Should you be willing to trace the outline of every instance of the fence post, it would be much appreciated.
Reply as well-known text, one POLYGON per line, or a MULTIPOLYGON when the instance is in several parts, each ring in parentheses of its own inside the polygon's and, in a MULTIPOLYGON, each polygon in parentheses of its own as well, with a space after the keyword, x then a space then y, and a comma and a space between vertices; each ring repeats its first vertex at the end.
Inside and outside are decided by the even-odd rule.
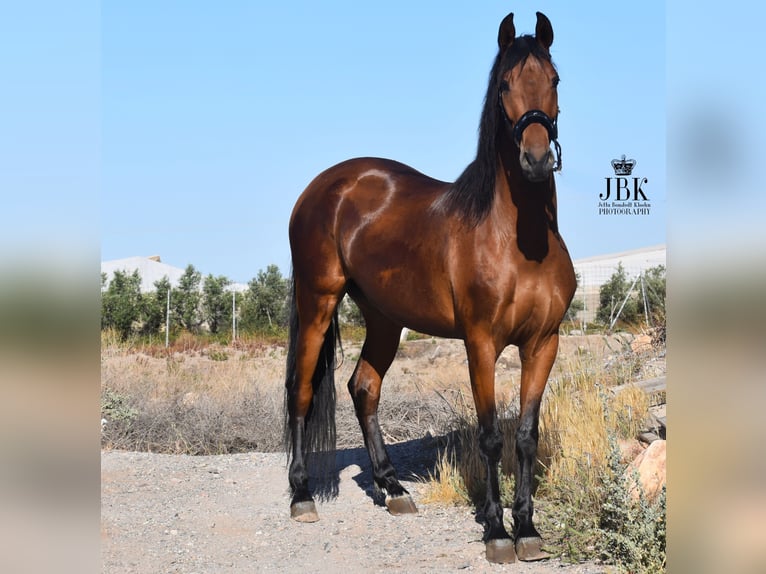
POLYGON ((234 343, 236 339, 236 301, 235 296, 236 292, 232 289, 232 343, 234 343))
POLYGON ((166 336, 165 347, 168 348, 169 344, 170 309, 170 299, 171 289, 169 284, 168 287, 167 297, 166 320, 166 336))

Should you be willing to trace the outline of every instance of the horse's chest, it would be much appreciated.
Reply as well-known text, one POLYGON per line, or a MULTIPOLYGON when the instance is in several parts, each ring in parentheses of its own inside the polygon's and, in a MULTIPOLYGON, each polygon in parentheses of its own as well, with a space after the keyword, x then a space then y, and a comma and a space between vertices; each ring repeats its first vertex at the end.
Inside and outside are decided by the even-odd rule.
POLYGON ((565 313, 570 297, 571 286, 567 276, 562 274, 558 268, 540 266, 532 270, 521 269, 512 275, 505 287, 505 297, 500 299, 505 308, 498 310, 506 331, 511 332, 530 328, 535 329, 558 324, 565 313))

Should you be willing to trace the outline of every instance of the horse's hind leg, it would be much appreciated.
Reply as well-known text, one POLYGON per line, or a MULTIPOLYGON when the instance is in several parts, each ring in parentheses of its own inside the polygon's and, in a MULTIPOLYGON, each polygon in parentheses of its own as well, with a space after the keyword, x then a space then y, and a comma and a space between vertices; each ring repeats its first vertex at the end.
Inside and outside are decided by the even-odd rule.
POLYGON ((417 509, 407 491, 399 482, 396 471, 388 456, 380 428, 377 415, 382 379, 392 362, 397 351, 401 329, 376 313, 367 311, 365 318, 367 333, 360 359, 348 384, 349 391, 352 397, 372 465, 373 476, 376 484, 387 493, 386 504, 392 514, 403 514, 416 513, 417 509))
MULTIPOLYGON (((288 474, 290 488, 292 493, 291 508, 291 518, 301 522, 313 522, 319 519, 309 487, 309 474, 307 466, 306 456, 310 440, 306 433, 306 427, 314 397, 314 386, 313 381, 326 337, 334 335, 328 331, 332 322, 334 312, 341 295, 329 293, 319 295, 306 289, 301 290, 300 283, 296 282, 294 305, 297 305, 297 323, 291 326, 291 337, 295 337, 294 348, 294 365, 288 366, 287 391, 287 423, 290 442, 291 458, 288 474)), ((334 417, 335 404, 327 405, 333 412, 325 413, 314 412, 314 416, 334 417)), ((320 421, 324 426, 330 423, 329 419, 320 421)), ((330 385, 334 384, 331 379, 323 382, 330 385)))

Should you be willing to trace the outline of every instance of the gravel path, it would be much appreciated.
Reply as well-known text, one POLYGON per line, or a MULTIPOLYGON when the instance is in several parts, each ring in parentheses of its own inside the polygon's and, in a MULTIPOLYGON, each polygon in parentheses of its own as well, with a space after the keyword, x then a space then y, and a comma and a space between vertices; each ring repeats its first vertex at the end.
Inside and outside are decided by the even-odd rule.
MULTIPOLYGON (((485 559, 480 527, 470 509, 421 504, 421 486, 416 480, 404 481, 421 510, 418 515, 393 517, 376 502, 367 455, 361 448, 339 452, 340 481, 338 498, 317 504, 321 520, 313 524, 300 524, 290 520, 284 454, 258 453, 200 457, 112 451, 101 451, 101 558, 103 574, 158 573, 210 574, 222 572, 396 572, 449 572, 456 571, 533 573, 592 574, 608 572, 604 567, 592 564, 567 565, 555 559, 539 563, 489 564, 485 559)), ((422 454, 430 448, 424 440, 390 447, 391 457, 404 477, 423 472, 422 454)))

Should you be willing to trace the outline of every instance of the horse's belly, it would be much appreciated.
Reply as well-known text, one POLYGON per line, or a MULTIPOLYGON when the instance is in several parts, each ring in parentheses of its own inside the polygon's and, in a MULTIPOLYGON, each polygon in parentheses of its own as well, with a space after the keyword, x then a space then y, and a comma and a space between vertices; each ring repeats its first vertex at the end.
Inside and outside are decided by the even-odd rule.
POLYGON ((446 279, 439 285, 425 268, 414 270, 400 267, 390 267, 364 270, 357 269, 348 292, 362 307, 367 306, 374 308, 394 323, 420 332, 443 337, 452 337, 456 336, 454 307, 446 279))

